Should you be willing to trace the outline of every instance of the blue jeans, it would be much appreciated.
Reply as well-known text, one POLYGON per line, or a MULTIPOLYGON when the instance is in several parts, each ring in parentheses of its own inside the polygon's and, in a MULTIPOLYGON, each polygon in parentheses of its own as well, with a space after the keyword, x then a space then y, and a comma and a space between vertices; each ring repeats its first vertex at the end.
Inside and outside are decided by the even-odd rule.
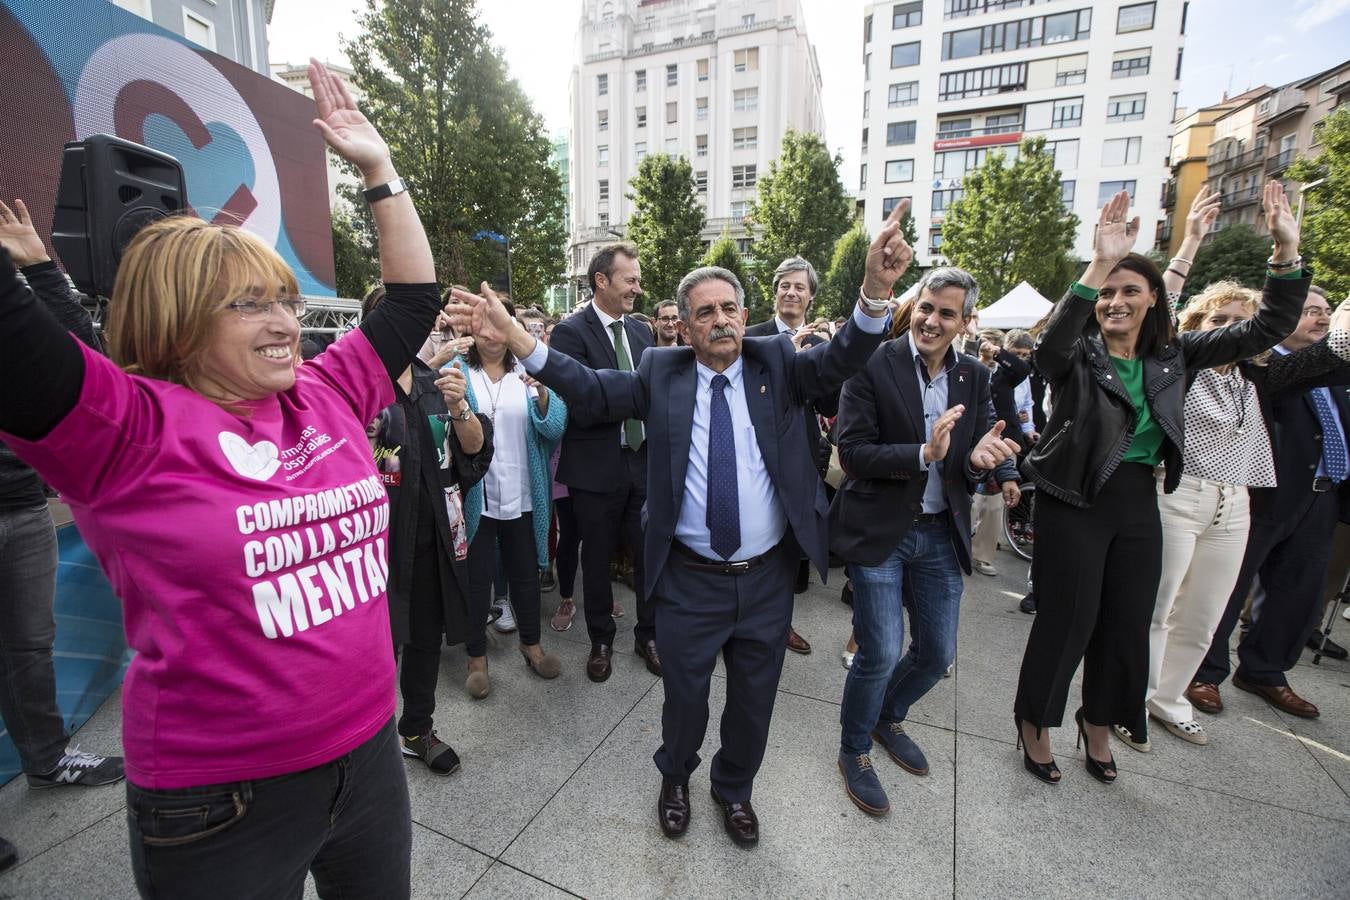
POLYGON ((948 517, 943 515, 941 521, 917 521, 884 562, 876 566, 848 565, 853 592, 853 631, 859 648, 847 676, 841 708, 841 750, 851 755, 871 752, 871 731, 881 722, 903 722, 911 706, 943 678, 955 655, 959 608, 963 584, 948 517), (912 634, 909 649, 901 656, 904 639, 904 606, 909 606, 912 634))

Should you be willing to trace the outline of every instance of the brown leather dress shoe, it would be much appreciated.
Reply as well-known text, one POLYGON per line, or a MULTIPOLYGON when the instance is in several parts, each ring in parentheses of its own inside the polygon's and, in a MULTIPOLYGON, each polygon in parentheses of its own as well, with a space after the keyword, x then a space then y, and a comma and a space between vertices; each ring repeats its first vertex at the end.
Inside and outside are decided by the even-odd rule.
POLYGON ((811 645, 795 631, 795 628, 790 627, 786 642, 787 649, 793 652, 804 655, 812 653, 811 645))
POLYGON ((687 784, 678 784, 663 778, 658 803, 658 817, 662 831, 667 837, 674 838, 681 837, 686 833, 690 819, 690 804, 687 784))
POLYGON ((1316 706, 1300 697, 1286 685, 1279 686, 1259 685, 1248 682, 1234 674, 1233 683, 1238 688, 1261 696, 1278 709, 1301 718, 1311 719, 1320 717, 1320 712, 1316 706))
POLYGON ((1218 685, 1200 681, 1192 681, 1186 690, 1185 695, 1191 704, 1197 709, 1207 714, 1216 715, 1224 709, 1218 685))
POLYGON ((593 644, 588 659, 586 670, 588 678, 593 682, 604 682, 610 677, 612 670, 611 658, 612 648, 605 644, 593 644))
POLYGON ((711 791, 712 798, 722 808, 725 828, 728 834, 737 845, 747 849, 755 846, 759 839, 759 825, 757 817, 749 801, 730 803, 724 802, 714 786, 711 791))
POLYGON ((644 642, 640 642, 635 645, 635 653, 644 659, 647 670, 657 677, 662 677, 661 663, 655 641, 650 639, 644 642))

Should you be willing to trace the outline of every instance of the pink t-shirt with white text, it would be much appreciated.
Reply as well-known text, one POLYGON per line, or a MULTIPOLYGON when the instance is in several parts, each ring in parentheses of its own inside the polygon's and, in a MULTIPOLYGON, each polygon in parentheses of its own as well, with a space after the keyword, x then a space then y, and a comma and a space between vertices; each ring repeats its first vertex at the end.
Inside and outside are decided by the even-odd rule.
POLYGON ((294 388, 231 413, 181 385, 127 374, 82 344, 86 373, 78 405, 46 437, 33 443, 5 435, 4 441, 61 493, 122 603, 127 641, 136 650, 123 689, 123 734, 128 776, 139 787, 165 789, 268 777, 308 769, 335 759, 369 739, 392 717, 395 701, 393 651, 386 603, 388 502, 370 453, 363 426, 394 400, 389 375, 365 335, 356 330, 298 369, 294 388))

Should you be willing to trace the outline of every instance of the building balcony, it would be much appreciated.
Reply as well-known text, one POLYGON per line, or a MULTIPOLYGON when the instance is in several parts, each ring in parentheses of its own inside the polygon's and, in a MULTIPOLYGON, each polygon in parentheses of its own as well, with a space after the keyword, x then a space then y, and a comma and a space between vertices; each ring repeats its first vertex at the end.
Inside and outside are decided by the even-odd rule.
POLYGON ((1161 195, 1160 204, 1164 209, 1170 210, 1175 207, 1177 198, 1177 183, 1173 178, 1164 183, 1161 195))
POLYGON ((1236 157, 1230 156, 1225 157, 1209 157, 1207 160, 1207 172, 1210 177, 1225 174, 1232 166, 1233 161, 1236 157))
POLYGON ((1265 170, 1267 174, 1273 176, 1282 172, 1290 166, 1297 156, 1297 148, 1291 148, 1267 159, 1266 161, 1265 170))
POLYGON ((1157 250, 1166 251, 1170 243, 1173 233, 1173 226, 1170 218, 1159 221, 1156 230, 1155 246, 1157 250))
POLYGON ((1221 205, 1226 211, 1254 203, 1259 202, 1262 190, 1260 185, 1254 185, 1248 188, 1243 188, 1226 193, 1221 197, 1221 205))
POLYGON ((1266 146, 1262 144, 1233 158, 1228 171, 1234 172, 1261 165, 1266 157, 1266 146))

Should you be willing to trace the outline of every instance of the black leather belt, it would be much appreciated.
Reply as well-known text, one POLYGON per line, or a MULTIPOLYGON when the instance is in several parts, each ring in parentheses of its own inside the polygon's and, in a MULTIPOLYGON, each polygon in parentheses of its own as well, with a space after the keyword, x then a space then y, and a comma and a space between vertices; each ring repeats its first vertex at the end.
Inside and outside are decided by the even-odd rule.
POLYGON ((947 521, 947 514, 945 510, 943 512, 928 514, 930 513, 920 513, 915 515, 913 519, 913 523, 918 524, 945 524, 947 521))
POLYGON ((743 574, 768 561, 781 548, 781 543, 762 554, 745 560, 733 561, 719 561, 701 556, 679 541, 672 541, 672 549, 683 558, 685 565, 696 570, 726 575, 738 575, 743 574))
POLYGON ((1312 489, 1314 493, 1323 493, 1332 491, 1337 489, 1337 483, 1328 477, 1323 476, 1319 476, 1314 478, 1312 489))

